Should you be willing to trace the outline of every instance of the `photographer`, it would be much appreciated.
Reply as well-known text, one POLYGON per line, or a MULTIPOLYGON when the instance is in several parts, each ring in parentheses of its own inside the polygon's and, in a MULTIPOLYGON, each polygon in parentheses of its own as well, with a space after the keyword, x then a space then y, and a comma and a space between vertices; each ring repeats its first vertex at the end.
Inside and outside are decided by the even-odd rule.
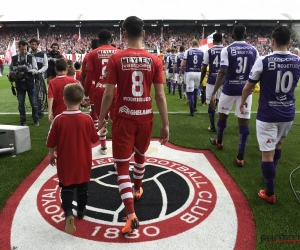
POLYGON ((59 51, 59 47, 58 43, 53 43, 51 46, 51 51, 47 53, 48 61, 47 78, 47 82, 49 85, 49 81, 54 78, 56 77, 55 64, 56 60, 61 59, 63 59, 63 57, 61 53, 59 51))
POLYGON ((38 115, 41 119, 44 115, 45 106, 47 106, 43 104, 45 103, 47 98, 45 98, 47 92, 44 80, 45 79, 45 75, 48 68, 48 61, 47 56, 45 52, 38 49, 40 42, 37 38, 32 38, 29 42, 31 48, 30 52, 36 59, 38 70, 35 80, 36 90, 37 95, 38 115))
POLYGON ((9 68, 8 78, 10 82, 15 82, 16 86, 18 103, 18 107, 20 115, 20 122, 21 126, 26 126, 26 118, 25 103, 26 91, 28 95, 32 109, 32 115, 33 121, 35 126, 39 126, 38 108, 37 106, 36 93, 35 80, 34 75, 37 74, 37 65, 35 57, 28 53, 28 42, 20 40, 18 45, 19 49, 19 53, 12 57, 12 61, 9 68))

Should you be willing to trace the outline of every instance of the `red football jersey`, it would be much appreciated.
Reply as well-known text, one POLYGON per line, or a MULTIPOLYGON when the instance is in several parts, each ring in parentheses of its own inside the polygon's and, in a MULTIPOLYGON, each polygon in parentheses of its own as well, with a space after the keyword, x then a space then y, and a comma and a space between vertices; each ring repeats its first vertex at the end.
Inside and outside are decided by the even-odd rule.
POLYGON ((81 70, 82 72, 86 71, 87 61, 87 60, 89 53, 87 53, 84 57, 83 62, 82 60, 82 65, 81 70))
POLYGON ((111 56, 107 66, 107 72, 106 83, 117 85, 118 93, 116 104, 115 115, 129 119, 135 123, 142 124, 150 122, 153 118, 152 99, 150 91, 152 83, 159 84, 164 84, 163 69, 162 61, 157 57, 142 49, 132 49, 130 48, 123 51, 121 51, 111 56))
POLYGON ((100 139, 94 126, 93 121, 90 116, 79 111, 70 111, 68 110, 57 116, 55 118, 51 124, 46 143, 47 147, 52 148, 57 147, 57 173, 59 181, 65 186, 68 186, 72 184, 78 184, 90 181, 92 162, 92 151, 91 144, 95 143, 100 139))
POLYGON ((66 106, 64 103, 63 98, 63 94, 64 88, 67 84, 72 83, 77 83, 76 79, 73 78, 66 75, 57 75, 56 77, 50 80, 48 88, 48 98, 53 98, 53 105, 52 109, 54 117, 66 110, 66 106))
POLYGON ((106 83, 104 78, 105 78, 106 69, 108 61, 111 55, 119 51, 115 47, 108 45, 103 45, 90 52, 87 61, 86 67, 86 71, 90 71, 94 72, 93 75, 93 79, 91 80, 95 81, 95 86, 90 87, 95 89, 91 89, 90 91, 94 91, 100 93, 98 94, 103 94, 105 89, 106 83))

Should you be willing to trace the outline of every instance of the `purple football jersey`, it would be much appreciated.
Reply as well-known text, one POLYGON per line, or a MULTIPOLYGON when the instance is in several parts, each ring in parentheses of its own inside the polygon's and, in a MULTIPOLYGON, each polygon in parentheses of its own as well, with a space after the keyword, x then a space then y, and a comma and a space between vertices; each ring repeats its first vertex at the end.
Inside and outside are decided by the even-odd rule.
POLYGON ((258 51, 252 46, 248 44, 244 41, 236 41, 221 50, 221 57, 220 68, 227 68, 227 73, 223 85, 223 93, 230 96, 241 96, 244 85, 245 85, 252 67, 254 63, 258 57, 258 51))
POLYGON ((167 61, 166 61, 168 64, 168 69, 169 71, 167 72, 172 73, 173 73, 173 68, 175 61, 176 56, 175 54, 171 54, 167 59, 167 61))
POLYGON ((209 69, 207 83, 208 84, 214 85, 216 80, 217 75, 220 67, 221 54, 221 50, 225 47, 221 45, 214 45, 213 47, 208 50, 204 53, 204 58, 203 65, 209 66, 209 69))
POLYGON ((275 51, 274 53, 260 58, 256 61, 252 69, 248 80, 253 83, 260 82, 260 94, 259 105, 257 115, 257 119, 264 122, 289 122, 294 120, 295 112, 295 100, 294 91, 300 76, 300 57, 297 56, 288 52, 275 51))
MULTIPOLYGON (((181 63, 184 57, 184 53, 180 53, 176 56, 175 60, 176 66, 176 73, 180 73, 179 72, 181 66, 181 63)), ((184 73, 185 70, 184 69, 182 73, 184 73)))
POLYGON ((201 72, 201 66, 203 61, 204 53, 200 49, 196 48, 191 48, 184 53, 184 58, 186 61, 185 73, 186 72, 201 72))

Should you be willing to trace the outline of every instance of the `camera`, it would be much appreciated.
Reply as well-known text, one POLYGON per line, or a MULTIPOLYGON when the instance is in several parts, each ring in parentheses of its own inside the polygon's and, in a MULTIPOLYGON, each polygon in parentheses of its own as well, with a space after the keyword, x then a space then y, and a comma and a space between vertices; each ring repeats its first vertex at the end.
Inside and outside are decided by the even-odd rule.
POLYGON ((16 81, 25 79, 25 78, 28 73, 28 67, 26 66, 19 66, 16 71, 14 71, 10 72, 8 76, 10 81, 12 82, 16 82, 16 81))

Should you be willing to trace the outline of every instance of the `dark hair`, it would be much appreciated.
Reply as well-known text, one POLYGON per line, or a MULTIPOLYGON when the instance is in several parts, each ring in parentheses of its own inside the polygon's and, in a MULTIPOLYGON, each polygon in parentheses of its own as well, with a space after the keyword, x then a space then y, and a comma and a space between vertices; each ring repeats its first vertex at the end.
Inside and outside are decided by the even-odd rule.
POLYGON ((69 76, 74 77, 76 73, 76 71, 73 65, 68 65, 67 72, 67 76, 69 76))
POLYGON ((69 103, 69 104, 74 105, 80 104, 84 97, 84 90, 81 84, 75 83, 68 83, 64 88, 64 92, 63 92, 65 100, 69 103))
POLYGON ((29 44, 33 43, 37 43, 38 46, 40 43, 40 41, 38 39, 34 38, 32 38, 29 42, 29 44))
POLYGON ((237 25, 233 28, 233 38, 236 40, 240 41, 244 39, 246 34, 246 27, 243 25, 239 25, 241 24, 237 25))
POLYGON ((110 31, 109 31, 105 29, 103 30, 101 30, 98 36, 100 44, 103 42, 108 43, 110 44, 111 40, 111 36, 112 38, 110 31))
POLYGON ((81 67, 81 63, 79 62, 75 62, 74 64, 74 68, 77 70, 79 70, 81 67))
POLYGON ((18 44, 18 48, 20 48, 20 46, 28 46, 28 43, 26 41, 22 40, 20 40, 18 44))
POLYGON ((213 41, 218 43, 222 42, 222 34, 220 33, 215 33, 213 36, 213 41))
POLYGON ((289 28, 279 25, 281 26, 277 26, 273 31, 271 36, 275 41, 277 46, 280 46, 289 45, 291 36, 291 32, 289 28))
POLYGON ((184 46, 180 46, 179 50, 180 52, 184 52, 185 48, 184 46))
POLYGON ((99 45, 99 40, 97 39, 93 39, 91 42, 91 48, 94 49, 98 48, 100 44, 99 45))
POLYGON ((122 26, 123 26, 123 28, 127 33, 128 37, 141 37, 143 33, 144 21, 139 18, 135 16, 131 16, 126 18, 122 26))
POLYGON ((67 61, 66 63, 65 59, 58 59, 57 61, 56 59, 55 66, 56 71, 66 71, 68 66, 67 61))
POLYGON ((57 46, 59 50, 59 44, 57 43, 52 43, 51 48, 54 46, 57 46))
POLYGON ((68 65, 73 67, 74 66, 73 61, 69 59, 68 61, 67 59, 67 63, 68 65))

